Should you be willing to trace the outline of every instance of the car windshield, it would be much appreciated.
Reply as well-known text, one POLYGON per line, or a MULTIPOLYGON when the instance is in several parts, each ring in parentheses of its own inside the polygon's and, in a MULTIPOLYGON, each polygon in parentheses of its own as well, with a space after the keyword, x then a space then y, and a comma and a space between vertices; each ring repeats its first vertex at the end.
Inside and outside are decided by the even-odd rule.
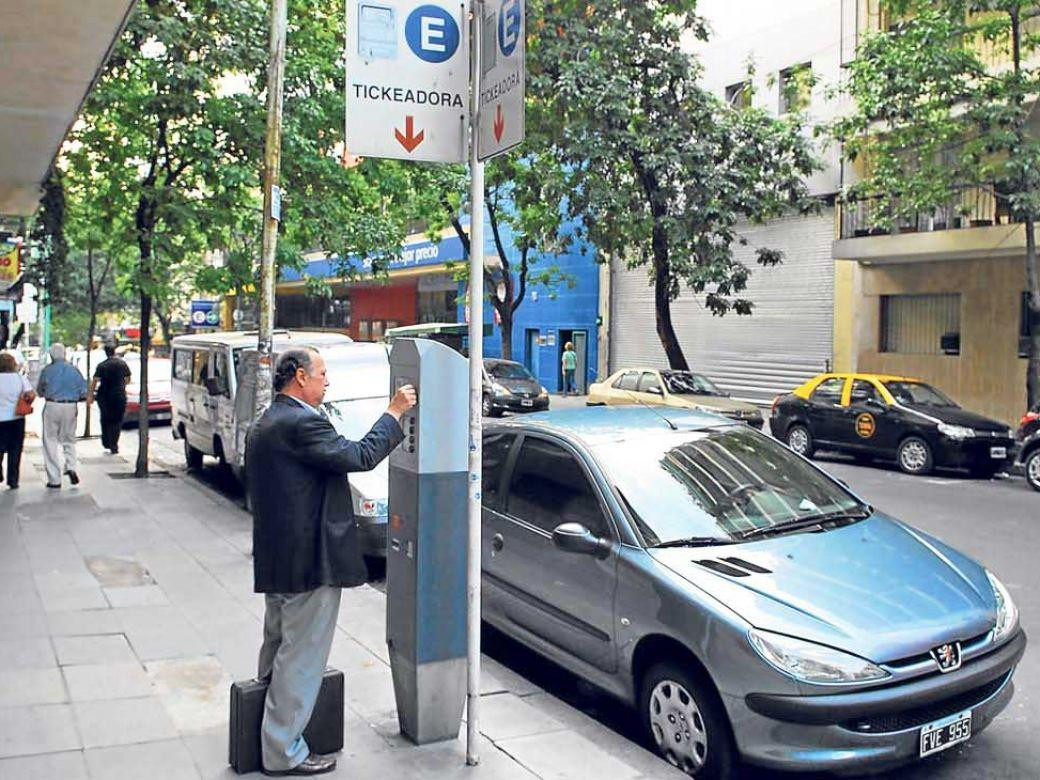
POLYGON ((686 371, 661 371, 661 376, 669 393, 673 394, 712 395, 723 395, 722 391, 704 376, 686 371))
POLYGON ((934 407, 957 407, 956 403, 935 388, 927 384, 919 382, 890 381, 884 384, 898 403, 922 405, 934 407))
POLYGON ((723 541, 737 540, 765 529, 848 513, 865 511, 866 507, 834 481, 777 442, 743 426, 710 431, 650 435, 596 446, 593 452, 634 514, 648 547, 692 538, 723 541))
POLYGON ((534 378, 528 370, 523 365, 516 363, 509 363, 503 362, 488 364, 487 369, 489 374, 496 379, 522 379, 533 380, 534 378))

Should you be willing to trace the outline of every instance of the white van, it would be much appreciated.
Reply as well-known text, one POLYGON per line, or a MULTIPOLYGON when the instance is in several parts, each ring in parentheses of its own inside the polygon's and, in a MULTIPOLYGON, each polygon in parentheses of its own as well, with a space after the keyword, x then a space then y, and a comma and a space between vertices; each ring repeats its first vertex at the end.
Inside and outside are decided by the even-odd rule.
MULTIPOLYGON (((185 458, 189 469, 199 468, 205 455, 213 456, 239 473, 245 440, 245 432, 252 420, 252 411, 245 420, 236 416, 237 370, 245 350, 256 349, 258 333, 254 332, 222 332, 175 337, 171 344, 172 384, 171 400, 173 436, 184 441, 185 458)), ((274 335, 275 352, 294 346, 312 346, 320 349, 327 346, 353 343, 348 336, 337 333, 276 331, 274 335)))

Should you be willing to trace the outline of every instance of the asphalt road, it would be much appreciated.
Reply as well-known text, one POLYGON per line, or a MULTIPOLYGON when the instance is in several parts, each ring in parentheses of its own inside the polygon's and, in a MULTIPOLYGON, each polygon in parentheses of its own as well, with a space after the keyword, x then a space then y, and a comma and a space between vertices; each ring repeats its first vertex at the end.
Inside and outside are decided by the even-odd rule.
MULTIPOLYGON (((1021 477, 983 482, 950 473, 923 478, 906 476, 890 465, 858 466, 838 456, 822 456, 816 462, 878 509, 921 528, 976 558, 1000 577, 1011 592, 1019 608, 1023 626, 1036 643, 1040 641, 1040 494, 1030 490, 1021 477)), ((1010 705, 989 728, 966 743, 923 761, 877 777, 887 780, 1020 780, 1040 777, 1040 751, 1034 746, 1040 718, 1040 649, 1029 649, 1015 676, 1016 694, 1010 705)), ((496 632, 489 630, 485 638, 485 651, 546 690, 632 740, 642 740, 633 712, 496 632)), ((208 461, 198 478, 233 499, 242 499, 234 482, 208 461)), ((161 458, 171 465, 183 463, 166 428, 158 428, 155 439, 161 458)), ((741 776, 750 780, 789 780, 790 775, 747 769, 741 776)), ((555 407, 580 405, 581 399, 567 399, 555 407)))

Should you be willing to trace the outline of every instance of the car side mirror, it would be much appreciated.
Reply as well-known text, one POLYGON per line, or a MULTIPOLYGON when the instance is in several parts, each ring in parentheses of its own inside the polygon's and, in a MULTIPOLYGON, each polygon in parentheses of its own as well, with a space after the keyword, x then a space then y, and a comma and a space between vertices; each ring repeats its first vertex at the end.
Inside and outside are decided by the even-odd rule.
POLYGON ((865 400, 866 406, 872 407, 876 409, 882 410, 887 408, 887 404, 885 404, 882 400, 875 397, 871 397, 865 400))
POLYGON ((576 522, 567 522, 558 526, 553 530, 552 537, 554 545, 562 551, 595 556, 601 558, 607 557, 611 549, 610 541, 596 536, 585 526, 576 522))

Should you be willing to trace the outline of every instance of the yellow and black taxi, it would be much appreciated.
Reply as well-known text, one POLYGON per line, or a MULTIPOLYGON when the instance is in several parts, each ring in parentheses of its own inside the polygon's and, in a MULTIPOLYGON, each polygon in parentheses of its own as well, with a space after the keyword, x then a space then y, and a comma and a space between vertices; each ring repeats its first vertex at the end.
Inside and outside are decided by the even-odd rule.
POLYGON ((1015 445, 1011 429, 1005 424, 963 409, 939 390, 918 379, 888 375, 827 373, 816 376, 789 394, 777 398, 773 405, 770 425, 772 434, 799 454, 810 458, 817 449, 850 453, 859 460, 894 459, 902 470, 911 474, 927 474, 935 467, 968 469, 975 476, 988 478, 1009 468, 1015 445))

